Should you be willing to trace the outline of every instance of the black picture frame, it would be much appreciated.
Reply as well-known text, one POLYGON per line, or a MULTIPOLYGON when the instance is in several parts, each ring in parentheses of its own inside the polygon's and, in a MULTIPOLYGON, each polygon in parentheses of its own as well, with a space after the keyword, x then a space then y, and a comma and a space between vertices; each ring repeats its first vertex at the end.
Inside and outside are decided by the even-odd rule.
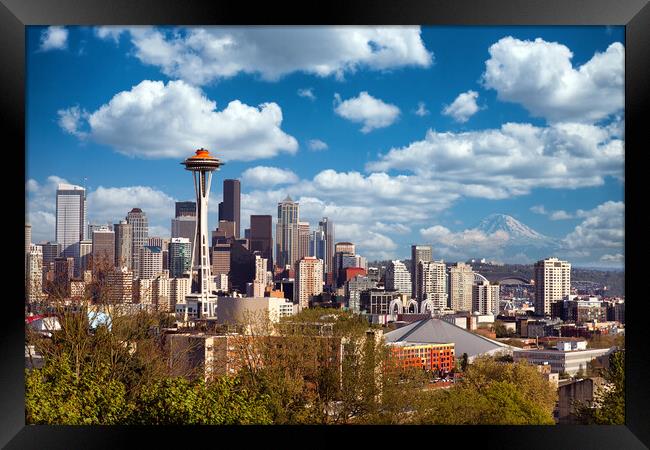
MULTIPOLYGON (((25 178, 9 163, 11 155, 17 156, 18 167, 26 161, 20 150, 25 144, 25 25, 128 25, 151 24, 195 25, 208 24, 306 24, 487 25, 624 25, 626 38, 625 139, 626 148, 625 185, 626 218, 625 277, 627 295, 631 300, 627 306, 626 355, 626 426, 566 426, 375 427, 238 427, 66 427, 26 426, 24 408, 24 314, 20 284, 20 268, 10 284, 15 287, 4 298, 0 343, 0 386, 2 407, 0 415, 0 445, 10 448, 72 448, 121 447, 141 442, 148 447, 163 445, 195 446, 198 439, 209 445, 248 445, 253 437, 267 440, 261 445, 318 444, 325 438, 342 442, 361 436, 365 446, 374 441, 381 445, 389 438, 397 440, 398 445, 440 445, 443 438, 451 438, 453 446, 473 443, 490 448, 545 448, 637 449, 650 447, 650 428, 647 413, 650 400, 647 378, 650 351, 645 338, 647 327, 642 325, 644 310, 640 278, 644 219, 640 216, 632 218, 630 211, 640 210, 644 166, 642 157, 645 141, 643 118, 648 111, 650 71, 650 7, 647 0, 608 1, 604 0, 518 0, 473 2, 469 0, 419 1, 356 1, 304 4, 300 7, 269 2, 254 6, 243 2, 120 0, 0 0, 0 112, 12 145, 5 143, 5 170, 17 178, 12 183, 25 185, 25 178)), ((24 233, 19 219, 7 240, 24 233)), ((16 239, 16 258, 23 243, 16 239)), ((6 215, 17 220, 16 213, 6 215)))

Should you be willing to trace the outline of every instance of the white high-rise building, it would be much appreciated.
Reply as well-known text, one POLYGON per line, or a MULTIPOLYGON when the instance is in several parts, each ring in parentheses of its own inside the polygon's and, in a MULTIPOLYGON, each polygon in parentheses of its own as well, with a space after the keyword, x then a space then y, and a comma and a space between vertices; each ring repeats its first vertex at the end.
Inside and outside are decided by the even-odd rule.
POLYGON ((460 261, 449 269, 449 291, 451 308, 457 311, 472 311, 473 307, 472 297, 473 293, 474 279, 475 276, 471 266, 461 262, 460 261))
POLYGON ((472 312, 477 312, 481 314, 489 314, 498 315, 499 301, 499 285, 489 283, 489 281, 481 280, 472 286, 472 312))
POLYGON ((313 257, 305 257, 296 264, 294 291, 294 303, 298 304, 299 309, 304 309, 308 308, 309 302, 313 297, 323 292, 323 261, 313 257))
POLYGON ((139 265, 140 267, 139 278, 152 279, 159 275, 163 271, 162 262, 162 250, 160 247, 144 245, 140 250, 139 265))
POLYGON ((447 275, 445 261, 423 261, 418 262, 418 268, 417 272, 418 278, 418 286, 417 290, 422 294, 422 301, 432 300, 433 305, 433 309, 441 310, 447 307, 447 275))
POLYGON ((59 184, 56 193, 56 215, 55 230, 56 242, 62 245, 61 255, 65 257, 71 257, 75 259, 75 273, 79 274, 80 270, 79 243, 83 240, 88 239, 87 230, 87 206, 85 194, 85 188, 69 184, 59 184))
POLYGON ((42 247, 39 245, 30 244, 27 255, 26 272, 26 279, 27 283, 26 288, 27 299, 29 302, 40 301, 43 297, 43 254, 42 247))
POLYGON ((31 243, 32 237, 31 239, 32 232, 32 228, 30 224, 25 224, 25 253, 28 254, 31 243))
POLYGON ((571 265, 569 262, 560 260, 557 258, 546 258, 548 259, 538 261, 534 266, 535 298, 535 314, 539 316, 550 316, 551 312, 551 303, 557 301, 561 300, 566 296, 570 294, 571 280, 571 265))
POLYGON ((410 296, 412 288, 411 281, 411 275, 403 262, 397 260, 389 262, 385 275, 385 284, 386 290, 396 291, 410 296))

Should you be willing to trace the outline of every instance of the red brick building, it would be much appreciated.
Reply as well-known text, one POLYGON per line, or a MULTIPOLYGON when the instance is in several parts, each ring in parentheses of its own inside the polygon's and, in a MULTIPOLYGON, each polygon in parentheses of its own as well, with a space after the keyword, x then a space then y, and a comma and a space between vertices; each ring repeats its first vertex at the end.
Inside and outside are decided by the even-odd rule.
POLYGON ((455 352, 453 343, 423 343, 395 342, 388 344, 390 350, 389 357, 391 360, 396 362, 398 368, 421 368, 427 371, 437 370, 447 373, 453 369, 455 362, 455 352))

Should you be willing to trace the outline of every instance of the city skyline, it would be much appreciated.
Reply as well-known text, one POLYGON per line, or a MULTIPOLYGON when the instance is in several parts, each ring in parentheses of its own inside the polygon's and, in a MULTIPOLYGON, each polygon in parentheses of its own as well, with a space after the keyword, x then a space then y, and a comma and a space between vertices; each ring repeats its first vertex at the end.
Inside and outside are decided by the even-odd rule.
MULTIPOLYGON (((352 241, 367 259, 408 259, 410 244, 431 244, 435 259, 460 260, 483 257, 511 263, 502 251, 508 240, 501 231, 482 231, 475 228, 486 215, 504 213, 563 243, 552 255, 571 260, 575 266, 621 267, 623 260, 623 200, 622 83, 623 29, 614 27, 479 27, 470 29, 425 27, 345 28, 358 31, 372 52, 348 53, 349 61, 325 54, 326 61, 315 61, 293 52, 284 67, 269 60, 241 60, 230 52, 215 56, 192 45, 184 28, 173 38, 167 29, 131 29, 67 27, 64 45, 46 50, 41 40, 46 27, 30 27, 28 34, 28 113, 27 190, 33 241, 54 240, 52 187, 60 183, 82 184, 88 177, 88 223, 115 223, 133 208, 141 208, 150 220, 150 236, 170 236, 170 222, 174 215, 174 202, 193 199, 185 179, 176 172, 176 166, 196 140, 226 162, 219 179, 241 179, 241 233, 252 215, 274 214, 278 203, 289 194, 300 206, 300 221, 309 221, 312 231, 323 216, 336 223, 336 241, 352 241), (157 122, 170 114, 185 114, 193 104, 202 112, 188 117, 186 135, 175 129, 170 142, 189 142, 171 149, 147 147, 146 139, 156 142, 157 122), (159 98, 162 108, 144 127, 145 137, 128 133, 129 111, 146 113, 146 98, 159 98), (554 65, 543 81, 520 74, 516 53, 554 65), (68 69, 48 70, 72 59, 86 62, 84 70, 100 72, 106 86, 79 81, 68 69), (217 125, 248 126, 252 137, 217 135, 210 128, 217 125), (466 62, 440 44, 445 34, 457 36, 466 62), (155 44, 175 51, 168 61, 155 60, 150 52, 155 44), (99 71, 112 61, 123 61, 126 69, 115 77, 99 71), (191 54, 197 55, 201 76, 190 74, 182 65, 191 54), (232 72, 221 72, 210 58, 232 58, 232 72), (571 81, 564 91, 554 83, 557 78, 571 81), (390 39, 403 43, 408 51, 398 52, 390 39), (50 92, 52 83, 58 83, 61 91, 50 92), (599 94, 595 101, 583 101, 591 94, 599 94), (537 158, 528 147, 542 149, 537 158), (83 158, 91 158, 92 164, 81 166, 83 158), (404 92, 406 83, 416 87, 404 92), (108 136, 117 133, 122 142, 108 136)), ((274 51, 273 43, 263 47, 260 28, 209 29, 252 47, 274 51)), ((215 229, 222 194, 220 182, 211 191, 209 230, 215 229)), ((313 30, 290 27, 278 35, 275 45, 299 32, 308 40, 313 30)), ((327 39, 330 27, 319 27, 319 39, 327 39)))

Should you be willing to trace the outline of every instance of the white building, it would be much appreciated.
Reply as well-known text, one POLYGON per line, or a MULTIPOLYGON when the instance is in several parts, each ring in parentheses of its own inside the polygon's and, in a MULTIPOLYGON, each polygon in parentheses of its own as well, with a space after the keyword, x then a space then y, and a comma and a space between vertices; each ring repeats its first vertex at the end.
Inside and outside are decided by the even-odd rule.
POLYGON ((55 230, 56 242, 62 245, 61 255, 67 257, 71 257, 75 259, 75 273, 80 273, 79 261, 79 242, 88 238, 87 231, 87 207, 85 195, 85 190, 83 187, 67 184, 59 184, 56 193, 56 215, 55 230))
POLYGON ((42 246, 38 245, 30 244, 27 255, 26 270, 26 279, 27 283, 26 288, 27 299, 29 302, 38 301, 44 297, 43 292, 43 255, 42 246))
POLYGON ((152 279, 156 277, 163 269, 162 248, 146 245, 140 248, 139 265, 139 278, 152 279))
POLYGON ((228 275, 223 273, 214 276, 214 282, 215 290, 220 291, 228 292, 229 288, 228 283, 228 275))
POLYGON ((498 315, 499 301, 499 285, 495 284, 491 284, 488 280, 483 279, 476 282, 472 288, 472 312, 477 312, 480 314, 498 315))
POLYGON ((255 323, 262 324, 264 320, 268 319, 275 324, 283 317, 293 315, 294 311, 294 304, 285 298, 271 297, 219 297, 217 311, 217 323, 221 324, 228 323, 255 323))
POLYGON ((589 363, 594 359, 608 354, 612 352, 614 348, 594 349, 587 350, 585 346, 581 346, 563 342, 559 342, 556 349, 540 350, 517 350, 513 351, 513 359, 515 363, 521 360, 525 360, 534 365, 550 364, 552 373, 560 373, 564 372, 572 376, 581 370, 586 371, 589 363))
POLYGON ((472 299, 474 280, 474 273, 471 266, 461 262, 459 262, 451 267, 449 273, 449 293, 451 305, 451 309, 458 311, 464 311, 471 312, 473 309, 473 303, 472 299))
MULTIPOLYGON (((446 308, 447 304, 447 275, 445 263, 442 261, 419 261, 417 276, 419 285, 418 290, 422 295, 422 302, 431 301, 433 310, 441 310, 446 308)), ((420 310, 425 310, 421 306, 420 310)))
POLYGON ((535 296, 535 311, 536 315, 545 316, 550 316, 551 312, 551 303, 562 299, 570 294, 571 280, 571 265, 566 261, 562 261, 556 258, 549 258, 547 259, 538 261, 534 266, 535 296))
POLYGON ((412 288, 411 283, 411 275, 409 270, 408 270, 403 262, 397 260, 390 262, 386 270, 385 277, 385 284, 386 290, 396 291, 410 296, 412 288))

